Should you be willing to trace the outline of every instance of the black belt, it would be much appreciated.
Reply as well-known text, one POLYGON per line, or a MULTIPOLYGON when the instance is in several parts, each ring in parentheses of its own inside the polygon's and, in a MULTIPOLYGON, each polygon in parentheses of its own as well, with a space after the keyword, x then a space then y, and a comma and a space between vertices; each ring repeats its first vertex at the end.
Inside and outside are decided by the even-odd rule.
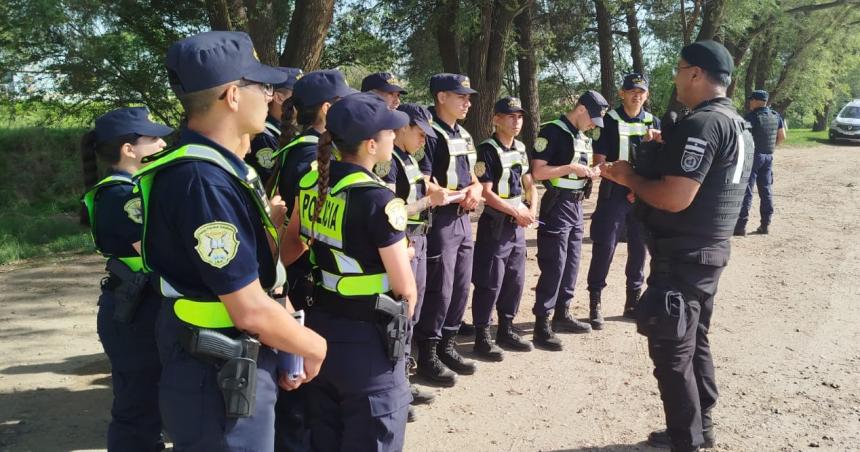
POLYGON ((335 293, 318 287, 314 292, 314 303, 311 309, 316 308, 324 309, 331 314, 348 318, 354 320, 375 323, 385 323, 389 320, 383 318, 381 314, 375 310, 376 296, 368 296, 357 298, 346 298, 335 293))
POLYGON ((423 223, 411 223, 407 224, 406 233, 407 236, 419 236, 426 235, 429 230, 429 224, 425 222, 423 223))
POLYGON ((444 206, 436 207, 437 213, 445 212, 454 214, 457 216, 461 216, 465 215, 469 213, 469 211, 465 210, 458 204, 451 204, 444 206))
POLYGON ((560 194, 565 194, 570 197, 573 201, 578 202, 582 202, 586 197, 584 189, 573 190, 561 188, 553 187, 546 190, 555 190, 560 194))

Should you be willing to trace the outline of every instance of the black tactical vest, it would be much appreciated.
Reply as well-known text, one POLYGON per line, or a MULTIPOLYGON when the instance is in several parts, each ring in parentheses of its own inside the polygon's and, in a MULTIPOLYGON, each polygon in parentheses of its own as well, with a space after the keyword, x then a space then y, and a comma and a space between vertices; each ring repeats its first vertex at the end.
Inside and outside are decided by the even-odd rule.
POLYGON ((776 142, 776 138, 779 124, 778 113, 769 108, 760 108, 754 112, 757 118, 758 126, 752 129, 752 135, 754 139, 755 149, 755 153, 766 154, 773 154, 776 142))

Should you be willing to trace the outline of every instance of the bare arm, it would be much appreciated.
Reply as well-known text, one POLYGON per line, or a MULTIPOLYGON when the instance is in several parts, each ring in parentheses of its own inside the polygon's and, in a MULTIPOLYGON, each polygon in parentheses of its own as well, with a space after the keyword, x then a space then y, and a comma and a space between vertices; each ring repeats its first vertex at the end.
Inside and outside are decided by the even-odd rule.
POLYGON ((531 161, 531 173, 536 180, 547 180, 566 176, 572 173, 580 177, 592 177, 592 170, 587 166, 576 163, 558 166, 549 166, 545 160, 536 159, 531 161))
POLYGON ((529 203, 529 207, 532 217, 537 217, 538 191, 531 174, 523 175, 523 184, 525 191, 525 196, 529 203))
MULTIPOLYGON (((285 233, 281 239, 280 256, 284 265, 288 266, 295 262, 308 248, 300 236, 300 227, 299 208, 295 207, 293 211, 285 233)), ((299 205, 297 198, 295 206, 299 205)))
POLYGON ((379 248, 380 256, 389 278, 390 283, 393 291, 396 296, 407 301, 409 305, 408 316, 412 318, 417 300, 417 290, 414 276, 412 271, 407 253, 407 246, 405 240, 400 240, 393 244, 383 248, 379 248))
POLYGON ((483 188, 483 196, 487 205, 498 211, 515 218, 518 217, 518 213, 516 209, 505 202, 502 199, 499 195, 492 191, 492 182, 483 182, 481 184, 483 188))
POLYGON ((787 137, 787 133, 785 128, 779 128, 777 132, 776 141, 776 146, 780 145, 784 142, 787 137))

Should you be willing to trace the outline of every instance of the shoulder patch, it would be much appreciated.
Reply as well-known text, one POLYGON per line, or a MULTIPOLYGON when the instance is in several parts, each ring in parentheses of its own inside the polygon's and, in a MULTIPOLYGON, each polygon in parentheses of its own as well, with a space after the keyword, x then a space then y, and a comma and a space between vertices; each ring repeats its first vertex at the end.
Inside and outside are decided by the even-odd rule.
POLYGON ((195 248, 199 255, 202 261, 216 268, 222 268, 229 264, 236 256, 239 244, 237 233, 237 229, 233 224, 220 221, 216 221, 202 225, 195 230, 193 235, 197 241, 195 248))
POLYGON ((538 137, 535 142, 534 147, 535 151, 538 152, 542 152, 546 149, 548 142, 548 140, 544 137, 538 137))
POLYGON ((143 222, 141 204, 141 198, 135 197, 125 203, 123 208, 127 215, 129 219, 135 223, 140 224, 143 222))
POLYGON ((390 159, 389 161, 385 161, 377 162, 374 167, 373 170, 376 175, 380 177, 386 177, 390 172, 392 163, 390 159))
POLYGON ((681 159, 681 168, 686 172, 691 172, 698 169, 702 161, 707 145, 707 141, 694 137, 688 137, 684 149, 681 159))
POLYGON ((420 161, 424 159, 425 155, 425 147, 423 144, 413 155, 413 156, 416 161, 420 161))
POLYGON ((406 229, 407 221, 407 214, 405 202, 403 199, 394 197, 386 206, 384 210, 392 227, 398 231, 403 231, 406 229))
POLYGON ((486 173, 487 168, 486 167, 486 163, 482 161, 478 161, 475 165, 474 170, 475 174, 477 177, 481 177, 485 175, 486 173))
POLYGON ((274 165, 274 161, 273 157, 274 151, 270 148, 264 148, 257 151, 256 156, 257 161, 260 166, 264 168, 271 169, 274 165))

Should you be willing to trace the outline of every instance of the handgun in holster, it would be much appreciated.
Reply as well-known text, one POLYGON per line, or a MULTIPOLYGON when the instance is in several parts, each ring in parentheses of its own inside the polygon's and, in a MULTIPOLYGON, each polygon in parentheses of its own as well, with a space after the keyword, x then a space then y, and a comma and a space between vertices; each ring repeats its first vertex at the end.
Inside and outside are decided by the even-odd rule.
POLYGON ((407 302, 396 300, 385 294, 378 294, 375 304, 375 311, 391 318, 385 326, 382 331, 388 357, 392 362, 396 362, 405 356, 406 346, 406 340, 409 323, 407 302))
POLYGON ((256 384, 257 360, 260 347, 260 342, 244 333, 235 340, 214 330, 202 328, 189 327, 180 339, 183 347, 190 355, 212 362, 218 367, 217 382, 225 404, 226 416, 230 418, 241 418, 251 416, 254 411, 256 396, 256 384))
POLYGON ((585 199, 589 199, 591 195, 593 187, 593 181, 592 179, 588 179, 583 189, 583 198, 585 199))
POLYGON ((127 324, 132 322, 143 299, 143 293, 148 283, 149 279, 145 273, 132 271, 129 267, 117 259, 112 258, 107 261, 106 270, 111 274, 105 285, 113 294, 116 301, 113 320, 122 323, 127 324))

